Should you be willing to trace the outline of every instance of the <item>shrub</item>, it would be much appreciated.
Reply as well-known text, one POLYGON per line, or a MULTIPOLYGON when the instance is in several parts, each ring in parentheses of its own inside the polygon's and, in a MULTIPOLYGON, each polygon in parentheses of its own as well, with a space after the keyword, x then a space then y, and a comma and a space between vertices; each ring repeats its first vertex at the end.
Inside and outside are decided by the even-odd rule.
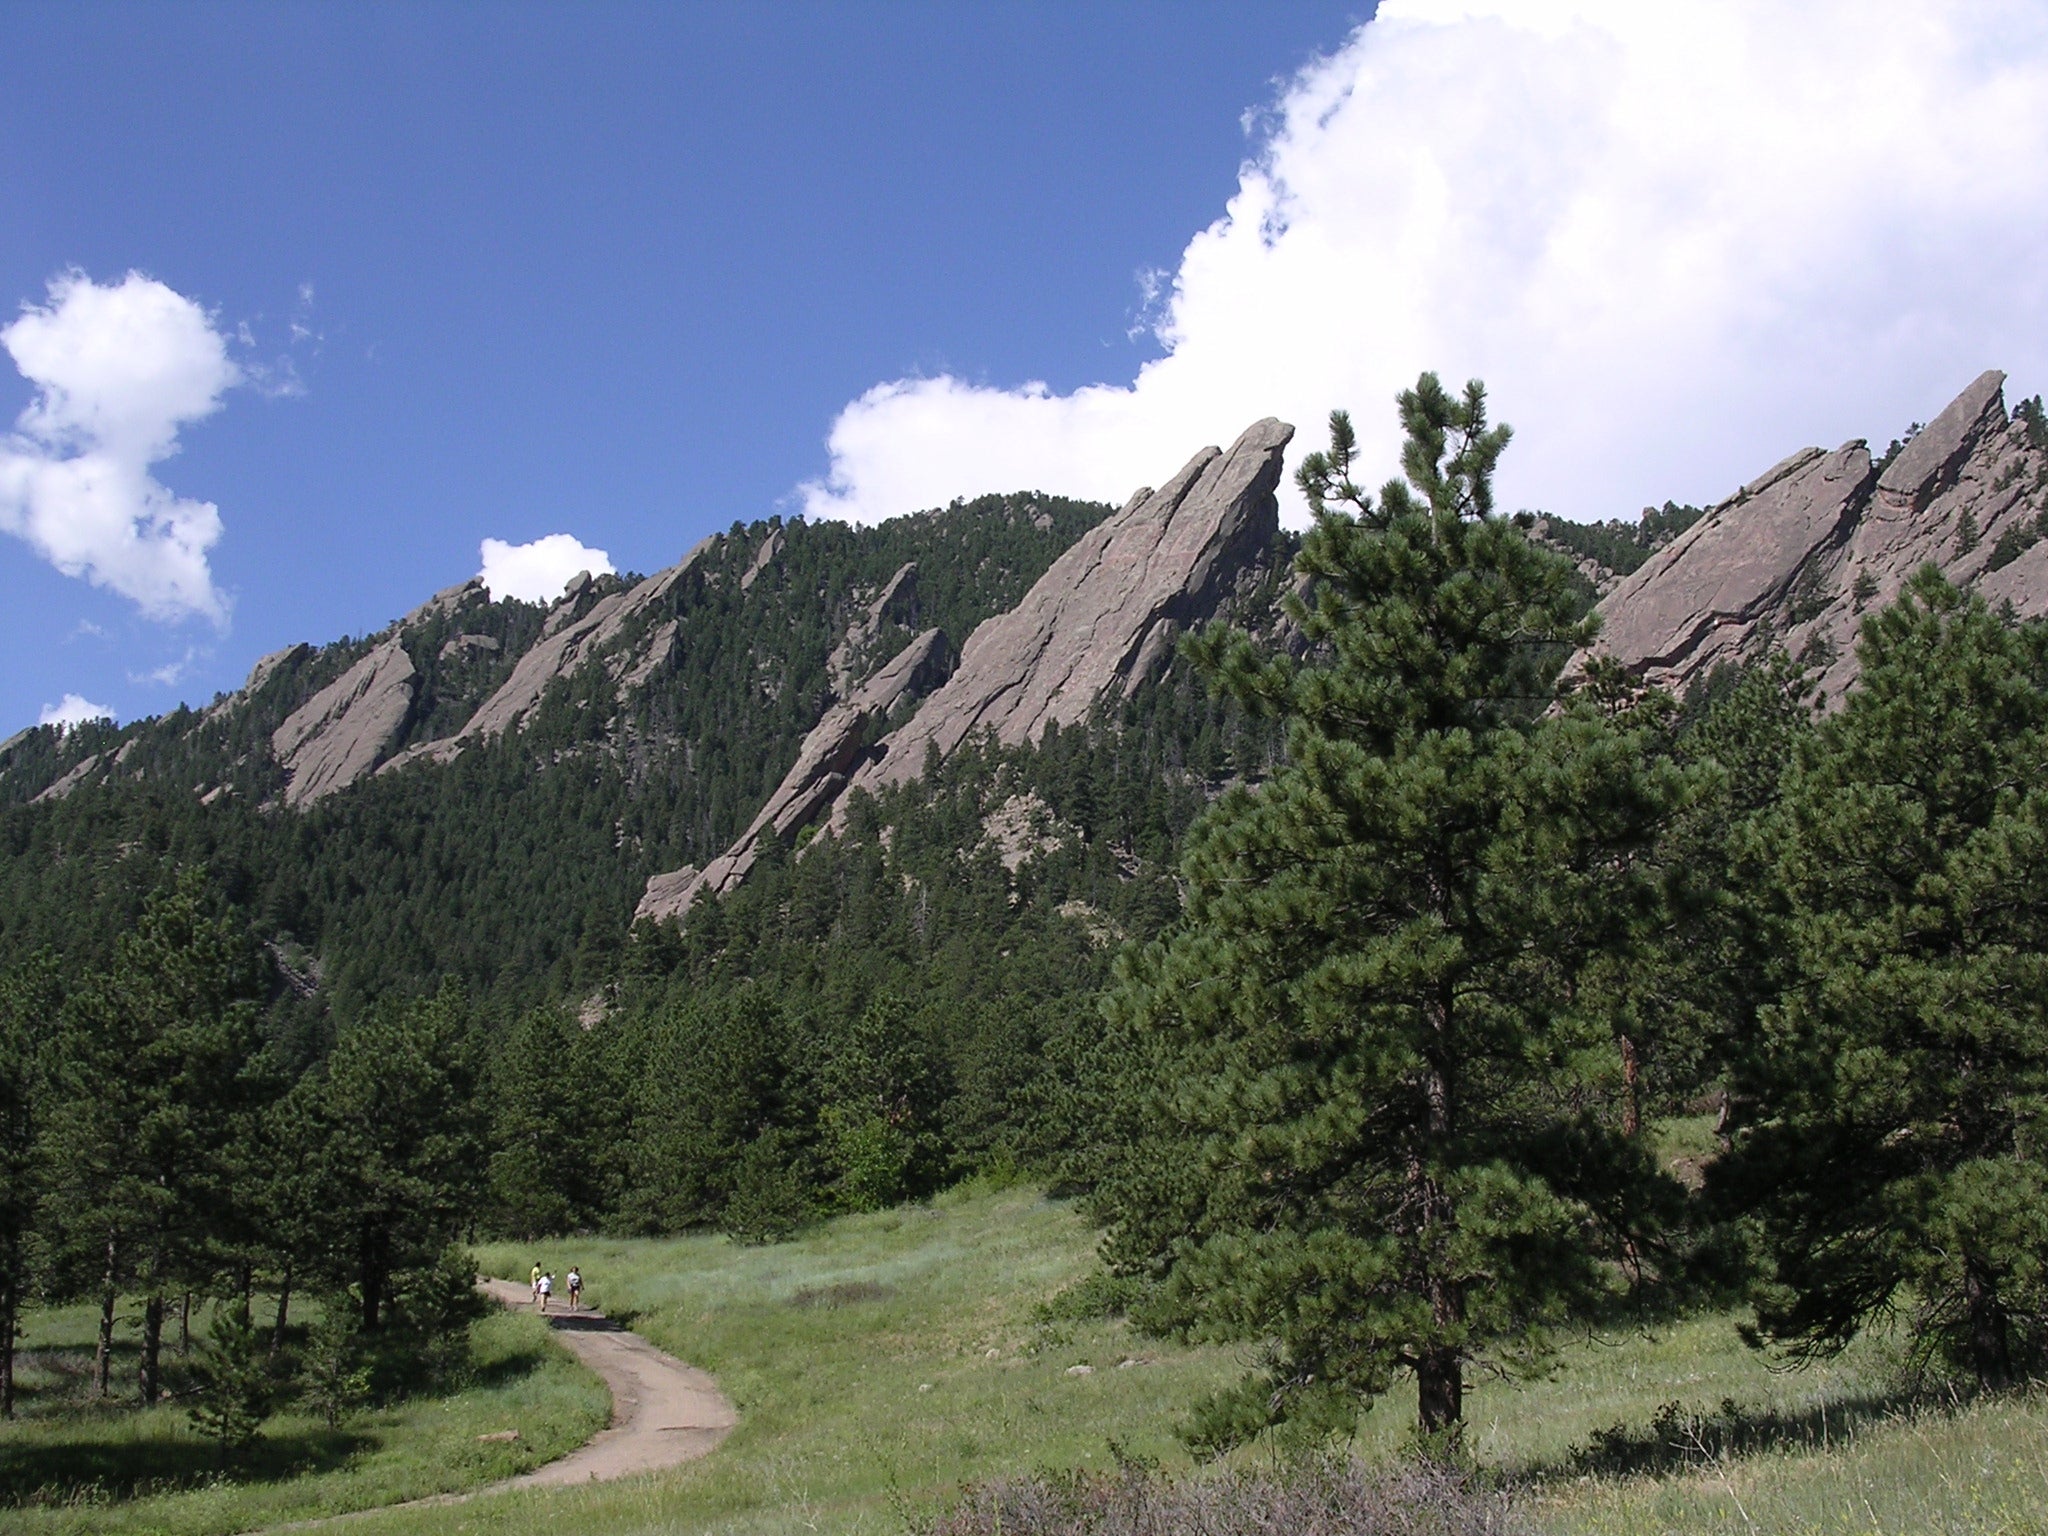
POLYGON ((1004 1479, 970 1489, 929 1528, 931 1536, 1504 1536, 1527 1529, 1504 1495, 1453 1469, 1422 1464, 1390 1472, 1332 1458, 1276 1470, 1169 1477, 1133 1464, 1110 1474, 1050 1474, 1004 1479))
POLYGON ((222 1466, 256 1439, 262 1424, 272 1411, 278 1387, 245 1308, 239 1305, 218 1306, 204 1338, 198 1344, 183 1369, 194 1401, 187 1414, 195 1429, 217 1444, 222 1466))
POLYGON ((742 1150, 734 1170, 732 1191, 719 1222, 724 1232, 744 1242, 769 1243, 793 1234, 813 1213, 808 1181, 800 1164, 799 1151, 780 1130, 771 1129, 760 1134, 742 1150))
POLYGON ((300 1401, 311 1411, 319 1415, 331 1429, 370 1399, 371 1380, 352 1299, 345 1295, 328 1297, 319 1321, 310 1329, 300 1363, 300 1401))

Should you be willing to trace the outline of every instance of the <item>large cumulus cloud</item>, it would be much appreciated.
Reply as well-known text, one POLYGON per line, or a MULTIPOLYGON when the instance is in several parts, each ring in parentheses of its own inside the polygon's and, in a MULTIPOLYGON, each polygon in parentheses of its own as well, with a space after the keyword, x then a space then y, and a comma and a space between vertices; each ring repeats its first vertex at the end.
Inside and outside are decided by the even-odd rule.
POLYGON ((1331 407, 1352 408, 1372 463, 1392 466, 1391 395, 1423 368, 1485 380, 1519 438, 1503 468, 1503 503, 1596 518, 1667 498, 1715 499, 1798 445, 1892 432, 1928 415, 1985 366, 2004 366, 2027 391, 2047 384, 2048 8, 2012 0, 1578 0, 1386 0, 1376 18, 1286 84, 1221 217, 1186 245, 1155 326, 1165 354, 1136 376, 1058 395, 1037 384, 995 389, 948 376, 884 381, 845 408, 830 430, 828 475, 801 489, 807 513, 872 520, 986 490, 1033 487, 1116 500, 1265 413, 1292 418, 1314 442, 1331 407))
POLYGON ((0 530, 21 538, 59 570, 124 595, 152 618, 171 620, 198 615, 224 625, 228 604, 214 582, 207 554, 222 534, 221 518, 213 503, 181 498, 153 478, 152 467, 177 453, 179 430, 212 414, 241 375, 211 317, 197 303, 137 271, 104 285, 74 270, 51 280, 45 305, 28 304, 0 334, 0 341, 37 394, 0 445, 0 530))

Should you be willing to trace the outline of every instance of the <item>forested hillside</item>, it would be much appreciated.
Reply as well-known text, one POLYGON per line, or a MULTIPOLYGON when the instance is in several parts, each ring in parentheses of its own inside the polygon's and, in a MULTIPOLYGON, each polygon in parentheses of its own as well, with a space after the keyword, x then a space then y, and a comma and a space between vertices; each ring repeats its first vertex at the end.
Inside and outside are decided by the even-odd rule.
POLYGON ((1286 1422, 1339 1430, 1402 1373, 1417 1379, 1424 1436, 1457 1438, 1470 1373, 1541 1366, 1561 1332, 1744 1298, 1760 1339, 1796 1357, 1840 1350, 1875 1318, 1911 1306, 1914 1369, 1995 1390, 2048 1360, 2036 1110, 2044 1090, 2040 761, 2048 730, 2048 630, 2025 561, 1957 568, 2009 595, 1996 606, 1928 562, 1901 576, 1860 539, 1894 495, 1936 521, 1896 547, 1955 547, 1941 519, 2038 517, 2040 448, 1987 376, 1878 472, 1861 445, 1796 456, 1715 509, 1654 514, 1627 541, 1652 553, 1598 607, 1585 567, 1491 497, 1507 434, 1429 375, 1402 397, 1406 479, 1362 490, 1348 417, 1297 471, 1317 520, 1305 539, 1278 530, 1273 491, 1291 428, 1266 420, 1122 509, 1001 496, 869 529, 758 524, 717 537, 659 576, 578 581, 546 611, 457 587, 375 637, 269 658, 243 694, 154 722, 29 735, 0 762, 0 1128, 24 1195, 0 1211, 4 1296, 145 1294, 154 1320, 181 1293, 311 1286, 373 1336, 441 1327, 453 1236, 717 1228, 756 1241, 984 1176, 1026 1175, 1087 1196, 1111 1270, 1085 1298, 1162 1332, 1258 1345, 1262 1366, 1191 1421, 1190 1441, 1216 1451, 1286 1422), (1742 529, 1747 560, 1716 575, 1753 599, 1685 628, 1700 565, 1742 529), (1716 663, 1667 674, 1624 647, 1677 626, 1716 663), (1856 614, 1854 669, 1783 644, 1856 614), (1656 1155, 1652 1128, 1688 1116, 1714 1128, 1684 1167, 1656 1155), (1870 576, 1798 612, 1800 581, 1870 576))
MULTIPOLYGON (((317 993, 323 1015, 350 1014, 391 991, 428 992, 452 974, 485 995, 531 1002, 600 983, 617 955, 648 874, 722 850, 779 778, 832 695, 831 665, 852 621, 905 564, 918 561, 913 618, 959 636, 1015 601, 1065 546, 1109 509, 1045 497, 993 497, 863 530, 837 524, 734 527, 674 593, 674 640, 631 688, 596 665, 551 678, 522 729, 471 743, 448 763, 426 757, 284 815, 278 805, 289 779, 270 742, 289 715, 383 641, 395 638, 412 659, 421 681, 384 760, 446 734, 499 687, 561 609, 592 603, 616 577, 550 610, 459 588, 378 636, 282 653, 245 694, 129 726, 27 732, 0 759, 0 945, 14 954, 45 946, 71 961, 104 960, 166 863, 198 865, 290 960, 300 992, 317 993), (45 792, 90 762, 76 788, 45 792), (777 556, 746 578, 769 544, 777 556)), ((874 627, 860 662, 873 667, 908 641, 911 629, 893 614, 874 627)))

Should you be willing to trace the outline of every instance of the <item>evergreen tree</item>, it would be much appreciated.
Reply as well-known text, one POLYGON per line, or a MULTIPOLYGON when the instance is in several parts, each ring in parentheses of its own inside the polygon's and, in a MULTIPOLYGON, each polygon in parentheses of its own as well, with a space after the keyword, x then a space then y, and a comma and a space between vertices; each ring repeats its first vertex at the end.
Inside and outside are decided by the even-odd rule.
POLYGON ((490 1179, 494 1226, 500 1231, 521 1237, 563 1232, 593 1225, 615 1198, 613 1152, 624 1130, 620 1086, 612 1081, 603 1050, 607 1035, 583 1027, 562 1007, 532 1011, 513 1026, 500 1045, 486 1086, 493 1115, 490 1179))
POLYGON ((89 977, 66 1003, 57 1071, 41 1158, 58 1249, 96 1269, 102 1312, 96 1383, 105 1395, 115 1300, 122 1287, 132 1285, 143 1295, 143 1333, 138 1385, 144 1403, 154 1403, 162 1388, 159 1351, 169 1298, 206 1282, 235 1220, 235 1176, 267 1085, 258 1069, 262 968, 246 936, 226 918, 212 917, 204 876, 188 870, 147 903, 137 927, 120 940, 112 969, 89 977))
POLYGON ((226 1304, 217 1306, 206 1334, 184 1367, 193 1400, 187 1418, 200 1433, 216 1443, 222 1467, 255 1440, 277 1397, 277 1382, 269 1368, 246 1307, 226 1304))
POLYGON ((35 1157, 39 1084, 39 1053, 57 1017, 61 994, 54 963, 47 955, 31 958, 0 978, 0 1418, 13 1418, 15 1402, 14 1360, 19 1316, 30 1272, 29 1241, 35 1228, 42 1179, 35 1157))
POLYGON ((1601 1308, 1614 1285, 1608 1266, 1661 1195, 1651 1163, 1587 1088, 1583 1057, 1607 1040, 1607 1023, 1577 1005, 1576 982, 1591 960, 1643 946, 1662 900, 1636 859, 1688 790, 1679 768, 1646 764, 1650 731, 1582 699, 1559 702, 1553 680, 1565 655, 1592 637, 1566 560, 1535 547, 1492 507, 1491 476, 1509 433, 1488 426, 1479 384, 1454 398, 1427 374, 1400 398, 1407 483, 1389 482, 1376 504, 1349 477, 1355 442, 1347 417, 1332 415, 1330 451, 1308 455, 1299 474, 1316 516, 1297 563, 1313 593, 1288 605, 1308 644, 1305 660, 1212 630, 1193 653, 1234 696, 1285 721, 1287 764, 1258 790, 1233 789, 1189 836, 1183 923, 1124 970, 1108 1004, 1116 1063, 1146 1067, 1155 1085, 1097 1195, 1114 1267, 1148 1282, 1140 1320, 1197 1337, 1263 1341, 1264 1369, 1200 1409, 1190 1438, 1214 1449, 1282 1420, 1339 1428, 1405 1369, 1416 1376, 1423 1434, 1456 1438, 1468 1363, 1540 1359, 1553 1327, 1601 1308))
POLYGON ((447 1246, 473 1218, 483 1187, 483 1150, 474 1021, 459 988, 450 984, 433 1000, 411 1005, 389 1004, 342 1032, 327 1066, 318 1110, 322 1132, 318 1204, 328 1223, 323 1279, 336 1288, 354 1287, 363 1332, 376 1335, 385 1322, 387 1307, 404 1288, 409 1273, 434 1269, 447 1246))
POLYGON ((1728 1210, 1754 1216, 1767 1267, 1756 1292, 1758 1333, 1804 1357, 1834 1353, 1903 1295, 1915 1298, 1914 1333, 1922 1348, 1994 1389, 2012 1383, 2048 1350, 2048 851, 2048 626, 2012 626, 1925 567, 1893 607, 1862 621, 1862 684, 1798 752, 1777 811, 1756 831, 1757 862, 1774 866, 1788 976, 1751 1049, 1738 1059, 1734 1150, 1714 1169, 1711 1187, 1728 1210))

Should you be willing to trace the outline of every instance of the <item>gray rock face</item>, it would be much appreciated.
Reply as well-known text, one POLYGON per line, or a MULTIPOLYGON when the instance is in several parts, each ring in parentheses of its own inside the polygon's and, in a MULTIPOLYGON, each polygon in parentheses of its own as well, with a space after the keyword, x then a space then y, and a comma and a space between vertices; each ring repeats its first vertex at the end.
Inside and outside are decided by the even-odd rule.
POLYGON ((498 639, 487 635, 466 633, 450 637, 440 648, 440 658, 445 660, 465 655, 484 654, 495 655, 501 648, 498 639))
POLYGON ((837 698, 848 698, 860 678, 868 671, 868 658, 881 634, 892 624, 913 625, 918 615, 917 566, 913 560, 900 567, 878 593, 851 622, 844 637, 828 658, 827 669, 837 698))
MULTIPOLYGON (((633 586, 604 595, 586 607, 583 602, 593 583, 573 581, 544 625, 542 638, 518 659, 511 674, 456 733, 432 742, 419 744, 392 758, 380 771, 395 770, 422 756, 444 762, 452 760, 468 741, 491 738, 521 727, 554 679, 568 675, 612 646, 635 618, 663 598, 718 539, 712 534, 693 547, 678 564, 633 586)), ((645 679, 667 656, 676 631, 671 625, 659 627, 648 636, 648 653, 656 656, 611 657, 617 677, 645 679)))
POLYGON ((683 917, 706 889, 724 895, 738 885, 756 863, 766 838, 788 839, 832 804, 847 786, 847 776, 868 746, 873 730, 905 700, 919 695, 942 675, 948 645, 941 630, 927 630, 852 693, 852 697, 832 707, 806 737, 796 761, 740 838, 701 872, 692 867, 651 878, 635 915, 664 921, 683 917))
POLYGON ((2033 445, 2025 422, 2007 418, 2001 372, 1981 375, 1877 473, 1864 442, 1851 442, 1833 453, 1804 449, 1720 504, 1600 601, 1604 629, 1595 647, 1655 684, 1681 691, 1721 663, 1755 659, 1780 646, 1812 663, 1826 699, 1837 702, 1858 675, 1854 641, 1862 614, 1893 601, 1910 575, 1928 561, 1993 602, 2009 600, 2023 617, 2048 613, 2048 543, 2037 543, 1995 572, 1989 568, 2002 535, 2020 536, 2048 506, 2048 454, 2033 445))
POLYGON ((226 714, 251 700, 279 670, 310 653, 312 648, 308 643, 301 642, 260 657, 256 662, 242 688, 234 693, 221 696, 202 713, 202 719, 210 720, 226 714))
MULTIPOLYGON (((953 673, 901 727, 876 743, 875 728, 936 681, 945 660, 945 637, 930 629, 826 714, 806 739, 797 762, 739 839, 701 872, 689 868, 650 879, 636 915, 661 920, 682 918, 705 890, 727 893, 746 878, 770 836, 783 839, 829 812, 834 830, 843 827, 846 791, 857 785, 876 790, 918 775, 930 747, 945 755, 976 731, 987 730, 1009 745, 1037 738, 1051 721, 1073 725, 1106 696, 1125 697, 1166 663, 1175 634, 1212 616, 1241 573, 1267 549, 1277 529, 1276 489, 1292 427, 1269 418, 1251 426, 1227 452, 1205 448, 1162 488, 1139 490, 1122 509, 1063 553, 1014 609, 978 625, 953 673)), ((831 663, 843 694, 843 674, 889 623, 905 623, 916 613, 915 564, 906 564, 857 617, 831 663)))
POLYGON ((33 797, 31 804, 63 800, 93 774, 102 764, 104 754, 94 753, 87 756, 33 797))
POLYGON ((742 592, 748 591, 759 578, 763 571, 777 559, 781 553, 785 542, 782 530, 776 527, 763 542, 749 566, 740 578, 739 585, 742 592))
POLYGON ((379 645, 288 717, 272 735, 272 750, 292 776, 284 797, 288 807, 302 807, 341 789, 370 771, 401 730, 413 699, 414 664, 396 636, 379 645))
POLYGON ((919 774, 928 746, 949 754, 971 733, 988 729, 1004 745, 1036 740, 1052 720, 1066 727, 1084 719, 1101 697, 1128 696, 1167 661, 1177 633, 1210 617, 1240 572, 1267 548, 1277 528, 1276 489, 1292 427, 1268 417, 1247 429, 1227 453, 1205 448, 1159 490, 1144 490, 1060 556, 1013 610, 984 621, 966 642, 957 671, 852 777, 850 786, 876 790, 919 774))

